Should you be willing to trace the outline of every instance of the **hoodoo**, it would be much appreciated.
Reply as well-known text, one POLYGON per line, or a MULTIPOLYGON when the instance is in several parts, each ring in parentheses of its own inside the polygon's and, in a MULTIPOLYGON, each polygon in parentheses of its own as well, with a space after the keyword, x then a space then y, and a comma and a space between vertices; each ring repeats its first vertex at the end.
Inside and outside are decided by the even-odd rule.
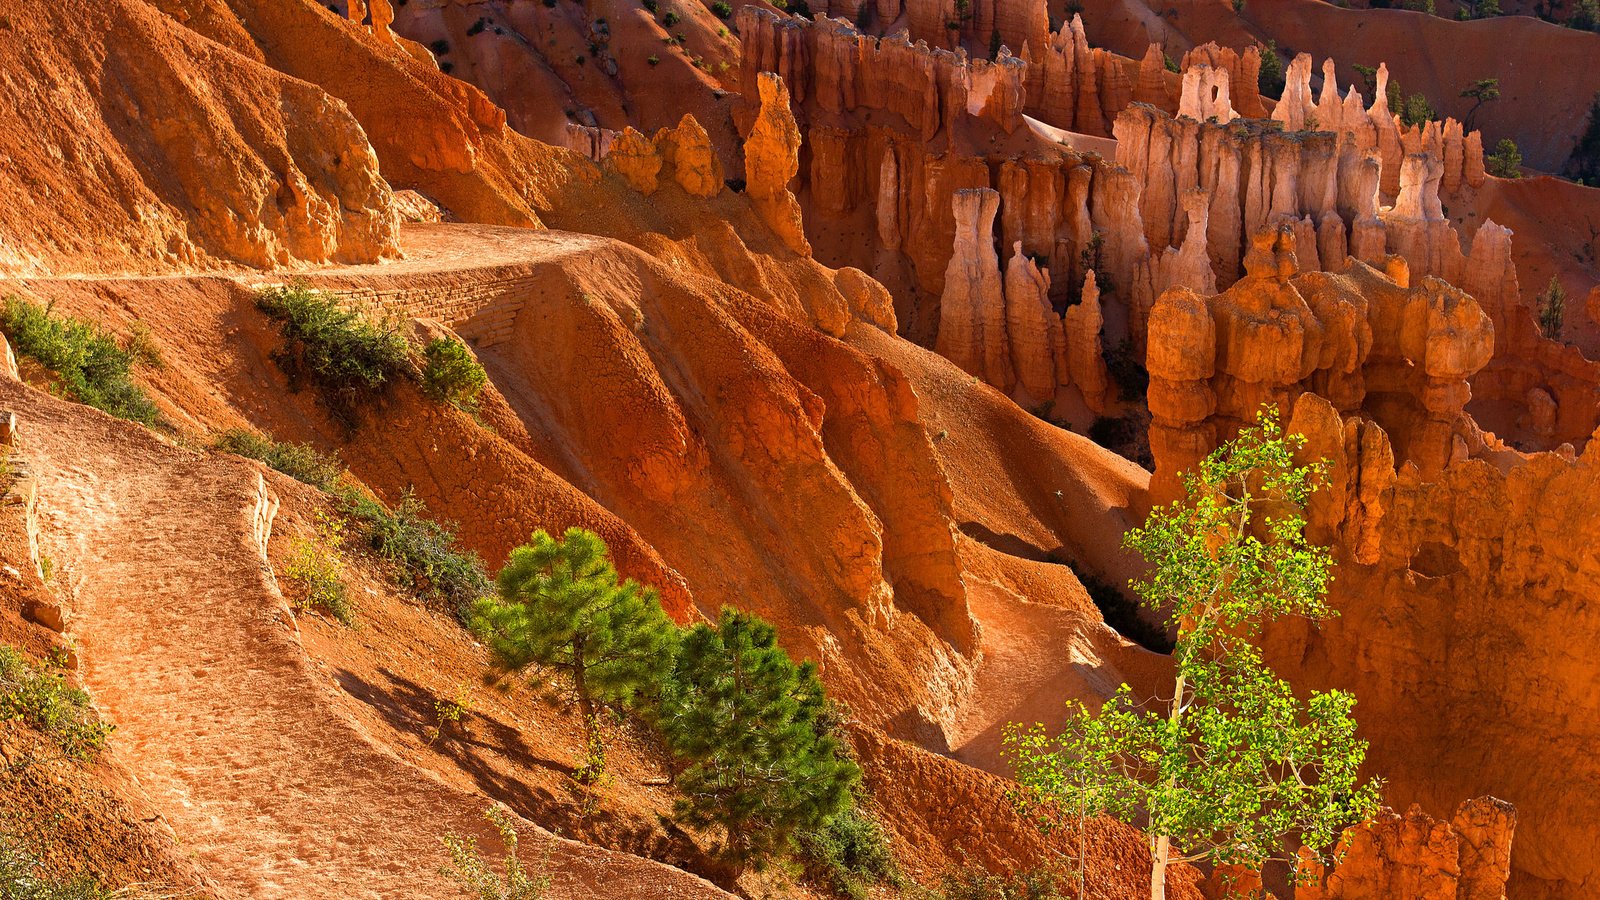
POLYGON ((1600 186, 1600 16, 1591 3, 1141 0, 484 1, 472 0, 0 0, 0 758, 0 897, 385 898, 1098 898, 1102 900, 1579 900, 1600 885, 1600 693, 1600 562, 1600 186))

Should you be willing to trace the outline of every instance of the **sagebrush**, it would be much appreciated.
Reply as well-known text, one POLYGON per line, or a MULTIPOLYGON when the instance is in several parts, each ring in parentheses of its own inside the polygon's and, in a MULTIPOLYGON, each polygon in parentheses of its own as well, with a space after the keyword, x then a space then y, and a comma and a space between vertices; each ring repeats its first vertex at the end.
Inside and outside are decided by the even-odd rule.
POLYGON ((341 480, 345 468, 336 453, 322 453, 309 444, 296 444, 276 441, 271 438, 242 429, 230 429, 213 438, 211 448, 257 460, 271 468, 304 483, 323 490, 332 490, 341 480))
POLYGON ((344 580, 344 561, 342 547, 344 536, 344 521, 319 510, 315 516, 313 532, 310 536, 296 535, 290 539, 290 558, 284 574, 300 586, 303 594, 299 601, 299 606, 325 612, 347 626, 354 622, 354 612, 344 580))
POLYGON ((440 873, 455 882, 465 894, 478 900, 541 900, 550 889, 551 879, 545 871, 548 867, 547 856, 531 873, 524 869, 518 855, 520 841, 509 810, 496 803, 485 811, 484 817, 500 835, 506 851, 502 865, 503 873, 485 858, 472 837, 449 833, 441 840, 449 855, 449 863, 440 869, 440 873))
POLYGON ((336 493, 344 512, 354 520, 367 549, 392 565, 397 583, 425 600, 434 601, 462 616, 472 603, 492 592, 492 586, 478 553, 457 549, 455 526, 429 518, 425 505, 408 490, 394 507, 390 507, 350 485, 343 485, 336 493))
POLYGON ((866 900, 870 885, 885 883, 899 886, 901 878, 885 832, 878 822, 857 804, 834 816, 820 827, 799 832, 795 840, 807 879, 826 888, 836 895, 851 900, 866 900))

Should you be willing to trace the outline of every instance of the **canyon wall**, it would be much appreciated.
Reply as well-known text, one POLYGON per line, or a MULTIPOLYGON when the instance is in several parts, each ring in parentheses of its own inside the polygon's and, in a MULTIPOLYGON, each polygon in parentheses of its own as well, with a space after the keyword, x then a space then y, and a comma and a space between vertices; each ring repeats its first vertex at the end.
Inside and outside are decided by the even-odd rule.
POLYGON ((1600 618, 1589 599, 1600 589, 1600 574, 1588 536, 1600 525, 1600 449, 1519 454, 1492 440, 1427 475, 1403 442, 1419 421, 1396 413, 1411 404, 1378 394, 1371 382, 1366 409, 1346 415, 1324 398, 1304 393, 1295 403, 1287 428, 1309 439, 1298 460, 1330 459, 1329 484, 1313 496, 1308 513, 1312 538, 1332 544, 1338 562, 1329 600, 1341 615, 1315 629, 1298 620, 1275 623, 1264 636, 1268 659, 1304 689, 1338 687, 1355 692, 1363 734, 1372 742, 1369 765, 1388 780, 1386 801, 1442 810, 1487 791, 1515 805, 1520 820, 1509 896, 1520 898, 1584 897, 1600 875, 1600 864, 1589 850, 1600 827, 1600 801, 1588 787, 1600 773, 1589 749, 1600 736, 1600 701, 1590 688, 1600 677, 1600 664, 1584 649, 1600 639, 1600 618))

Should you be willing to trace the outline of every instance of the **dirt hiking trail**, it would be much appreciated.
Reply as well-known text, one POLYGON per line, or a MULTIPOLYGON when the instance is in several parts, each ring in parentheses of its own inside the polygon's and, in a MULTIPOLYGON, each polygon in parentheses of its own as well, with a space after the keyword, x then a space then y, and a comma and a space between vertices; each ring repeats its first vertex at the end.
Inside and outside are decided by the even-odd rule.
MULTIPOLYGON (((202 454, 168 445, 147 430, 0 378, 0 405, 19 414, 22 447, 39 475, 44 549, 54 560, 55 583, 75 611, 67 633, 78 641, 84 681, 105 718, 118 727, 109 744, 213 882, 217 896, 247 898, 400 898, 457 896, 436 869, 445 860, 439 838, 447 831, 476 835, 487 849, 499 850, 480 817, 488 799, 450 788, 377 744, 342 707, 347 700, 308 663, 286 602, 268 566, 259 530, 276 504, 270 476, 240 458, 202 454)), ((661 864, 554 838, 549 846, 555 897, 727 898, 709 883, 661 864)), ((523 862, 536 862, 544 847, 536 832, 523 840, 523 862)))

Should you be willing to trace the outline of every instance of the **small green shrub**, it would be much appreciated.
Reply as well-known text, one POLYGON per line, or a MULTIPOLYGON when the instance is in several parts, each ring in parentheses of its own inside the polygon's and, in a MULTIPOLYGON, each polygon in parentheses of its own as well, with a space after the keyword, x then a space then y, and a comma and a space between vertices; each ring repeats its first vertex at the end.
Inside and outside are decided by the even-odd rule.
POLYGON ((653 15, 657 13, 658 8, 658 4, 657 0, 641 0, 641 5, 649 12, 653 15))
POLYGON ((1112 380, 1117 384, 1121 398, 1126 401, 1136 401, 1144 397, 1148 390, 1149 382, 1149 373, 1139 360, 1131 340, 1125 338, 1116 345, 1105 348, 1102 354, 1112 380))
POLYGON ((1286 84, 1284 67, 1275 40, 1270 40, 1260 48, 1261 63, 1258 72, 1258 90, 1265 97, 1280 98, 1286 84))
POLYGON ((429 518, 424 504, 408 492, 393 509, 348 485, 337 492, 345 512, 355 520, 368 549, 394 566, 396 579, 400 585, 426 600, 440 601, 460 616, 474 602, 494 590, 477 553, 457 551, 455 527, 429 518))
POLYGON ((652 54, 647 57, 647 63, 652 66, 655 66, 659 64, 660 60, 658 56, 652 54))
POLYGON ((968 865, 943 874, 938 889, 931 892, 928 900, 1059 900, 1062 896, 1059 876, 1047 870, 1039 869, 1007 875, 997 875, 975 865, 968 865))
POLYGON ((1563 174, 1581 183, 1600 184, 1600 93, 1597 93, 1591 104, 1587 117, 1587 123, 1583 132, 1563 168, 1563 174))
POLYGON ((428 342, 424 349, 424 364, 421 375, 421 386, 425 395, 439 402, 446 402, 468 411, 476 411, 479 396, 487 382, 486 372, 463 343, 451 337, 436 337, 428 342))
POLYGON ((1564 326, 1566 291, 1556 276, 1552 276, 1548 286, 1537 298, 1538 322, 1542 335, 1551 340, 1560 340, 1564 326))
POLYGON ((144 391, 131 380, 132 366, 152 349, 147 338, 134 337, 128 347, 119 346, 113 334, 98 324, 55 314, 52 307, 9 296, 0 310, 0 328, 11 341, 16 352, 49 370, 69 397, 120 418, 151 426, 159 420, 159 411, 144 391))
POLYGON ((551 879, 544 871, 548 866, 548 857, 530 874, 522 868, 518 855, 519 839, 509 812, 503 805, 495 804, 487 809, 484 816, 499 834, 506 849, 502 875, 481 853, 474 838, 448 833, 442 840, 450 858, 449 864, 440 867, 440 873, 458 884, 463 893, 478 900, 541 900, 550 889, 551 879))
POLYGON ((1489 174, 1502 178, 1513 179, 1521 178, 1522 155, 1514 140, 1506 138, 1499 141, 1494 152, 1486 157, 1485 162, 1489 174))
POLYGON ((833 817, 823 827, 799 832, 795 837, 806 878, 849 900, 867 900, 869 886, 880 883, 899 884, 901 879, 887 839, 881 826, 856 805, 833 817))
POLYGON ((668 11, 662 19, 662 23, 669 28, 673 27, 681 21, 680 17, 676 12, 668 11))
POLYGON ((1577 0, 1566 23, 1567 27, 1588 31, 1600 32, 1600 0, 1577 0))
POLYGON ((309 537, 296 535, 291 540, 289 561, 284 574, 302 588, 303 596, 296 602, 298 607, 319 610, 328 614, 343 624, 350 625, 354 620, 354 614, 343 579, 344 560, 341 548, 344 540, 344 521, 320 511, 316 515, 313 535, 309 537))
POLYGON ((347 425, 355 425, 355 413, 360 404, 380 396, 393 382, 414 373, 406 340, 393 325, 375 323, 341 304, 336 296, 298 284, 270 288, 258 294, 257 305, 278 323, 285 345, 273 352, 273 357, 295 385, 306 379, 317 385, 330 410, 347 425))
POLYGON ((732 6, 725 0, 717 0, 711 6, 712 13, 719 18, 726 20, 732 15, 732 6))
POLYGON ((80 873, 64 878, 53 878, 48 875, 38 861, 19 839, 9 834, 0 834, 0 898, 7 900, 112 900, 119 895, 104 888, 91 875, 80 873))
POLYGON ((1425 124, 1438 118, 1436 111, 1427 97, 1420 93, 1414 93, 1405 97, 1404 101, 1397 110, 1404 125, 1414 127, 1425 124))
MULTIPOLYGON (((63 675, 34 665, 18 648, 0 644, 0 721, 21 720, 29 726, 50 736, 64 753, 73 758, 91 760, 102 748, 114 727, 100 722, 90 706, 87 694, 67 683, 63 675)), ((0 891, 0 897, 12 896, 0 891)))
POLYGON ((220 434, 212 442, 213 449, 257 460, 278 471, 304 483, 325 491, 333 489, 341 480, 345 468, 336 454, 323 454, 309 444, 295 444, 282 442, 242 429, 231 429, 220 434))

